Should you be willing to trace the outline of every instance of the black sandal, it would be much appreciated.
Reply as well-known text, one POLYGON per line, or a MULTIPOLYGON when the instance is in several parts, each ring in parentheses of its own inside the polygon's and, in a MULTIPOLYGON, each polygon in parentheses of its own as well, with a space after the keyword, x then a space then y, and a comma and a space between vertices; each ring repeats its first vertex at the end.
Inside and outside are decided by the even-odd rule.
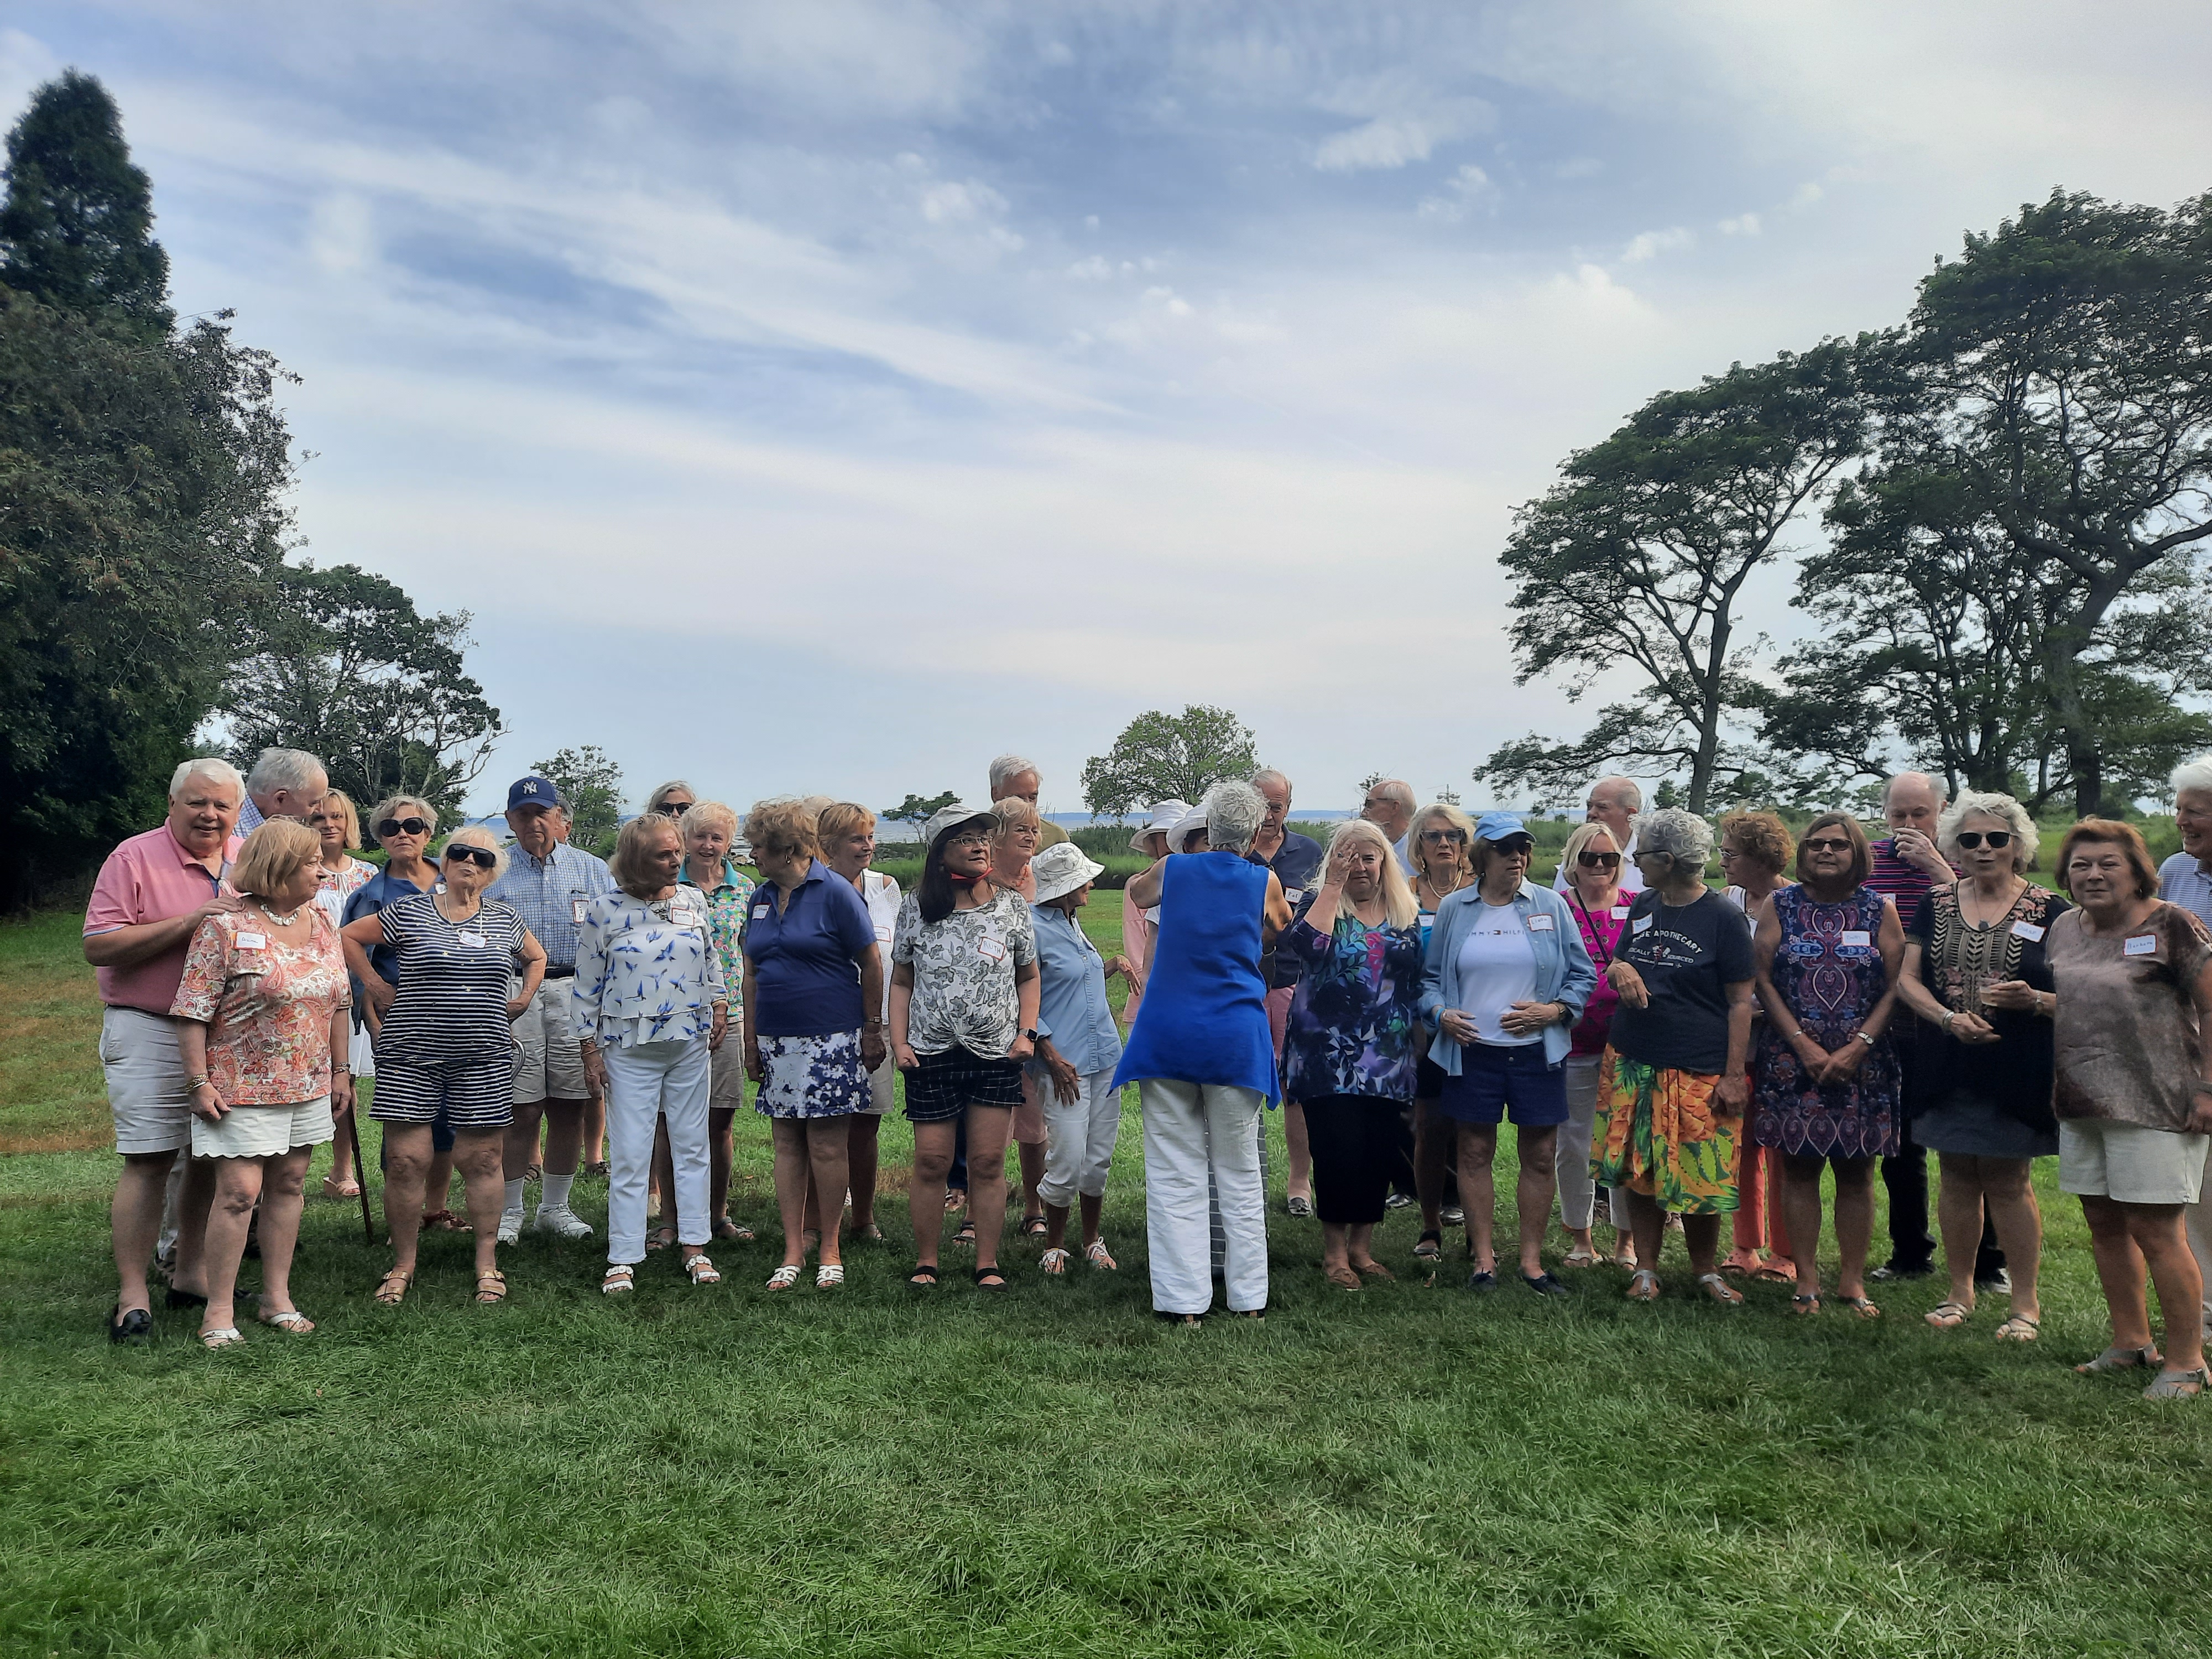
POLYGON ((1024 1237, 1047 1237, 1050 1231, 1047 1218, 1041 1214, 1024 1216, 1021 1224, 1021 1232, 1024 1237))
POLYGON ((1415 1258, 1425 1261, 1440 1261, 1442 1257, 1442 1231, 1437 1229, 1424 1229, 1413 1250, 1415 1258))
POLYGON ((964 1244, 971 1247, 976 1243, 977 1233, 975 1221, 971 1218, 964 1221, 954 1236, 951 1241, 955 1245, 964 1244))
POLYGON ((939 1272, 936 1265, 917 1263, 907 1277, 907 1282, 918 1287, 925 1285, 933 1286, 938 1282, 939 1272))
POLYGON ((1003 1291, 1008 1288, 1007 1276, 1001 1268, 994 1265, 990 1267, 980 1267, 973 1270, 974 1280, 978 1288, 988 1291, 1003 1291), (994 1279, 996 1283, 987 1282, 994 1279))

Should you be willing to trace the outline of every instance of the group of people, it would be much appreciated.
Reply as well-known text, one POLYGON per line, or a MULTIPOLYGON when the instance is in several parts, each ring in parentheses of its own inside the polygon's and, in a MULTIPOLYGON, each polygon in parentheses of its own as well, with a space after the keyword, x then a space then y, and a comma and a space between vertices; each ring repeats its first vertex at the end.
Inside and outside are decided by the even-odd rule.
POLYGON ((929 819, 914 891, 875 870, 875 815, 828 798, 760 802, 744 817, 673 781, 623 828, 610 861, 570 846, 558 789, 533 775, 508 791, 509 846, 481 825, 454 830, 434 859, 434 809, 400 797, 370 813, 384 866, 358 860, 359 815, 308 755, 270 750, 246 779, 217 759, 179 765, 165 824, 121 844, 100 874, 84 927, 106 1012, 100 1047, 124 1165, 113 1206, 118 1342, 151 1329, 149 1261, 173 1237, 167 1303, 198 1308, 208 1346, 241 1341, 234 1285, 251 1232, 262 1254, 259 1322, 304 1334, 288 1276, 312 1149, 339 1140, 326 1192, 349 1192, 353 1079, 373 1073, 393 1260, 376 1300, 406 1298, 425 1224, 472 1229, 477 1302, 507 1296, 497 1250, 521 1236, 528 1178, 542 1183, 532 1228, 571 1241, 592 1235, 570 1203, 590 1115, 603 1110, 608 1196, 605 1293, 627 1294, 656 1243, 701 1286, 720 1279, 709 1248, 751 1233, 728 1212, 732 1124, 747 1096, 770 1122, 783 1250, 769 1289, 842 1285, 844 1228, 875 1239, 876 1130, 900 1100, 913 1129, 911 1284, 938 1283, 951 1177, 964 1166, 976 1286, 1003 1290, 1009 1147, 1044 1273, 1115 1268, 1101 1219, 1126 1085, 1140 1095, 1152 1309, 1194 1325, 1214 1307, 1260 1318, 1269 1304, 1263 1116, 1285 1108, 1291 1210, 1318 1216, 1324 1277, 1348 1291, 1390 1275, 1373 1235, 1394 1200, 1422 1206, 1418 1258, 1440 1259, 1443 1225, 1464 1222, 1471 1291, 1499 1287, 1495 1188, 1501 1123, 1515 1126, 1515 1278, 1539 1297, 1568 1293, 1542 1254, 1554 1202, 1571 1243, 1561 1267, 1626 1266, 1631 1299, 1656 1300, 1666 1237, 1680 1231, 1699 1296, 1734 1307, 1746 1276, 1787 1279, 1794 1312, 1881 1316, 1867 1280, 1931 1272, 1925 1154, 1939 1157, 1936 1218, 1949 1284, 1929 1324, 1964 1328, 1986 1289, 2008 1297, 1998 1340, 2038 1340, 2040 1236, 2032 1161, 2053 1154, 2090 1227, 2113 1340, 2083 1370, 2149 1370, 2159 1397, 2202 1389, 2212 1096, 2212 761, 2174 774, 2183 848, 2160 870, 2132 825, 2092 817, 2067 831, 2049 891, 2028 881, 2039 835, 2019 802, 1905 773, 1888 782, 1879 841, 1847 812, 1821 813, 1796 836, 1777 814, 1739 811, 1717 825, 1723 884, 1707 884, 1715 827, 1675 808, 1647 812, 1632 780, 1600 779, 1548 887, 1529 879, 1535 839, 1514 813, 1467 814, 1385 780, 1323 845, 1287 829, 1291 781, 1274 770, 1155 807, 1132 841, 1154 860, 1123 889, 1123 954, 1103 956, 1079 921, 1103 867, 1037 813, 1038 769, 1017 755, 992 763, 988 801, 950 803, 929 819), (1869 1275, 1876 1170, 1889 1188, 1891 1258, 1869 1275), (2148 1319, 2146 1274, 2166 1313, 2163 1352, 2148 1319), (1818 1262, 1824 1220, 1838 1247, 1832 1284, 1818 1262), (465 1224, 445 1210, 453 1170, 465 1188, 465 1224), (647 1233, 656 1186, 665 1234, 647 1233))

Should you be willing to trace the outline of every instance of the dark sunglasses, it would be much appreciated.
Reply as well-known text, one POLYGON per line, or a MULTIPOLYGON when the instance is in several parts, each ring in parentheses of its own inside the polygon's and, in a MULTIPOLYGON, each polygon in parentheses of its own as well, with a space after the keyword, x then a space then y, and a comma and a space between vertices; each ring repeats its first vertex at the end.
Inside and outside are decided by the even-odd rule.
POLYGON ((1848 839, 1823 839, 1808 840, 1800 844, 1806 851, 1816 853, 1847 853, 1852 850, 1852 844, 1848 839))
POLYGON ((1455 828, 1442 830, 1426 830, 1422 832, 1421 838, 1425 842, 1462 842, 1466 840, 1465 832, 1455 828))
POLYGON ((1618 852, 1606 853, 1593 852, 1585 850, 1577 855, 1577 863, 1583 867, 1616 867, 1621 862, 1621 856, 1618 852))
POLYGON ((1527 855, 1533 854, 1533 838, 1516 836, 1488 843, 1496 850, 1509 856, 1527 855))
POLYGON ((2001 849, 2008 846, 2014 837, 2010 831, 1993 831, 1990 832, 1960 832, 1955 838, 1958 845, 1963 849, 1972 850, 1980 848, 1985 842, 1991 849, 2001 849))
POLYGON ((664 803, 659 810, 664 815, 680 817, 696 803, 689 801, 664 803))
POLYGON ((375 827, 379 836, 389 836, 400 834, 417 836, 428 834, 432 827, 428 822, 420 817, 410 817, 404 819, 387 818, 380 821, 375 827))
POLYGON ((442 854, 447 860, 459 860, 474 864, 485 870, 495 869, 498 860, 498 854, 491 849, 471 844, 449 845, 442 854))

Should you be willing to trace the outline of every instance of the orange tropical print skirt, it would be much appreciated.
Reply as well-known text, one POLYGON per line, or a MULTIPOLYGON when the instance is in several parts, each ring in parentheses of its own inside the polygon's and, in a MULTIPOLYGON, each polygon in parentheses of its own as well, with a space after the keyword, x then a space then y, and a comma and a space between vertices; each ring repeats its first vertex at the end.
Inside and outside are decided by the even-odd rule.
POLYGON ((1737 1158, 1743 1120, 1717 1112, 1712 1102, 1719 1075, 1659 1069, 1620 1055, 1608 1046, 1601 1062, 1591 1162, 1594 1179, 1601 1185, 1622 1186, 1654 1198, 1668 1212, 1698 1215, 1730 1213, 1738 1209, 1737 1158))

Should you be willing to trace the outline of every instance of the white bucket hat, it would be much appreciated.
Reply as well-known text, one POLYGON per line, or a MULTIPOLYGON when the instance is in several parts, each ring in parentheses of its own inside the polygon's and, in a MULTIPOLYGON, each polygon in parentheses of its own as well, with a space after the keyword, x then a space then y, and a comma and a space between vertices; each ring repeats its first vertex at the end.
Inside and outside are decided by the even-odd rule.
POLYGON ((1131 839, 1131 850, 1140 853, 1146 852, 1145 840, 1153 833, 1170 833, 1175 824, 1192 810, 1188 804, 1178 799, 1170 799, 1157 803, 1152 807, 1149 820, 1137 829, 1131 839))
POLYGON ((1067 895, 1095 879, 1106 867, 1092 860, 1073 841, 1054 844, 1036 854, 1030 862, 1036 884, 1034 902, 1041 903, 1067 895))
POLYGON ((991 808, 975 806, 963 802, 955 801, 940 809, 927 820, 923 827, 922 838, 925 848, 934 844, 939 836, 950 828, 973 819, 990 819, 994 816, 991 808))
POLYGON ((1183 842, 1191 833, 1207 828, 1208 814, 1206 804, 1202 802, 1187 809, 1175 823, 1167 828, 1170 853, 1180 853, 1184 850, 1183 842))

